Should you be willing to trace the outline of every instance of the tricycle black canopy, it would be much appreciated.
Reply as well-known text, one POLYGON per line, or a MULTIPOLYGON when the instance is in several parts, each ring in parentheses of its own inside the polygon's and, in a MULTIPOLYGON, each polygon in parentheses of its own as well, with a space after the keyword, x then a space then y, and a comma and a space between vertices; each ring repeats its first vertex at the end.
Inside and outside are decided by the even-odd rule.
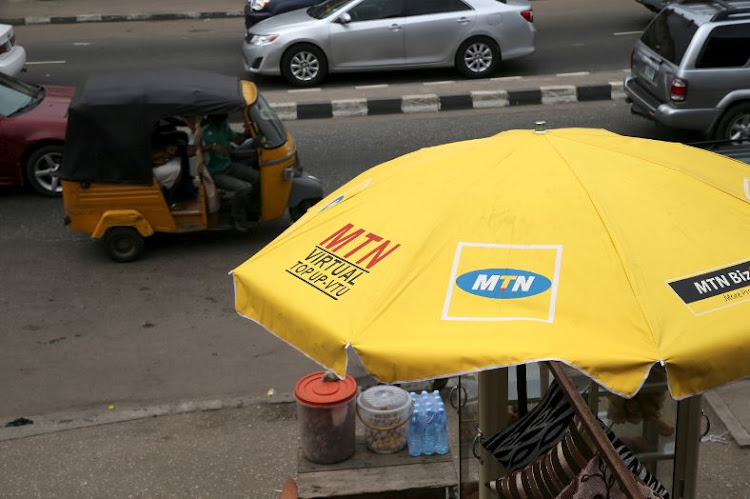
POLYGON ((148 185, 153 182, 151 159, 151 132, 159 120, 167 116, 229 113, 242 109, 246 104, 238 78, 204 71, 188 69, 170 69, 149 71, 105 73, 93 75, 76 93, 69 110, 61 178, 70 181, 148 185))

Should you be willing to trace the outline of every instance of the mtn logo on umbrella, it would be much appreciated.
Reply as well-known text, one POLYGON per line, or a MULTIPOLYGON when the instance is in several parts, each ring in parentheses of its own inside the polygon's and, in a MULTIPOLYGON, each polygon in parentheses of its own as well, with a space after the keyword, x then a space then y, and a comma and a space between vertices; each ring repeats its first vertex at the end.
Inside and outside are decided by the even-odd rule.
POLYGON ((456 283, 463 291, 479 296, 497 299, 515 299, 533 296, 548 290, 551 286, 551 280, 544 276, 533 272, 515 269, 485 269, 468 272, 458 277, 456 283))
POLYGON ((456 248, 442 315, 442 320, 473 321, 535 321, 551 323, 554 319, 556 301, 562 256, 562 245, 527 245, 471 242, 459 242, 456 248))
POLYGON ((695 314, 699 315, 750 301, 750 259, 716 269, 705 271, 697 274, 668 281, 669 286, 679 297, 695 314))

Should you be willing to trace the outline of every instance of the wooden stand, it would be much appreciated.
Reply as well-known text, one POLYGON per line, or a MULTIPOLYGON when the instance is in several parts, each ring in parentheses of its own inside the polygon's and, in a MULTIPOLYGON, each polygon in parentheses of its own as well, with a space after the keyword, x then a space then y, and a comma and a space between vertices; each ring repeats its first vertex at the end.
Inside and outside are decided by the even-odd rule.
POLYGON ((340 463, 325 465, 313 463, 304 458, 300 449, 298 453, 298 472, 297 481, 299 498, 316 498, 327 497, 364 499, 406 497, 417 499, 445 499, 447 487, 457 486, 458 481, 452 454, 413 457, 409 456, 406 449, 394 454, 377 454, 367 449, 362 435, 357 435, 355 454, 347 460, 340 463))

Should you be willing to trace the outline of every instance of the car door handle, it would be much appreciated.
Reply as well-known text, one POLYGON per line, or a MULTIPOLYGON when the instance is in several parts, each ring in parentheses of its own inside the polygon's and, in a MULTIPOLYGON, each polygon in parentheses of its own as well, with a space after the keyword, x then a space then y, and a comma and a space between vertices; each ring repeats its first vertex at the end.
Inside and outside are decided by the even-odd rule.
POLYGON ((399 31, 401 28, 401 26, 397 24, 392 24, 388 29, 392 31, 399 31))
POLYGON ((462 18, 457 19, 457 23, 462 24, 467 24, 471 22, 470 19, 469 19, 465 17, 460 17, 462 18))

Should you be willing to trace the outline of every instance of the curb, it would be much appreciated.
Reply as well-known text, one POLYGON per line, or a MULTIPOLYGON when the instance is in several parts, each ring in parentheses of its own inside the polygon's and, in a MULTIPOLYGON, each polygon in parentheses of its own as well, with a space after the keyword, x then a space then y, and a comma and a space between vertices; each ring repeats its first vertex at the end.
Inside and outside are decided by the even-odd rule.
POLYGON ((440 96, 435 94, 405 95, 398 98, 355 98, 305 103, 289 102, 270 102, 271 106, 282 120, 323 119, 328 118, 418 113, 478 109, 498 108, 523 105, 541 105, 584 102, 603 100, 625 100, 625 95, 622 82, 609 82, 608 84, 547 86, 524 90, 496 90, 470 91, 466 93, 440 96))
POLYGON ((0 24, 8 24, 16 26, 25 25, 56 24, 90 23, 93 22, 120 22, 143 21, 161 21, 195 19, 229 18, 244 17, 244 12, 241 10, 233 10, 231 11, 195 12, 171 13, 136 13, 120 15, 96 14, 88 14, 72 16, 55 16, 51 17, 43 16, 32 16, 16 18, 0 18, 0 24))
POLYGON ((8 427, 0 426, 0 442, 13 440, 62 431, 78 429, 107 424, 127 422, 152 417, 246 407, 263 404, 288 404, 295 403, 294 396, 290 393, 270 396, 239 396, 220 399, 208 399, 181 401, 142 407, 132 406, 112 406, 104 411, 100 409, 95 409, 73 412, 71 411, 28 417, 34 423, 15 427, 8 427))
POLYGON ((739 447, 750 447, 750 435, 724 401, 718 394, 711 392, 705 392, 704 396, 706 400, 720 419, 732 436, 739 447))

